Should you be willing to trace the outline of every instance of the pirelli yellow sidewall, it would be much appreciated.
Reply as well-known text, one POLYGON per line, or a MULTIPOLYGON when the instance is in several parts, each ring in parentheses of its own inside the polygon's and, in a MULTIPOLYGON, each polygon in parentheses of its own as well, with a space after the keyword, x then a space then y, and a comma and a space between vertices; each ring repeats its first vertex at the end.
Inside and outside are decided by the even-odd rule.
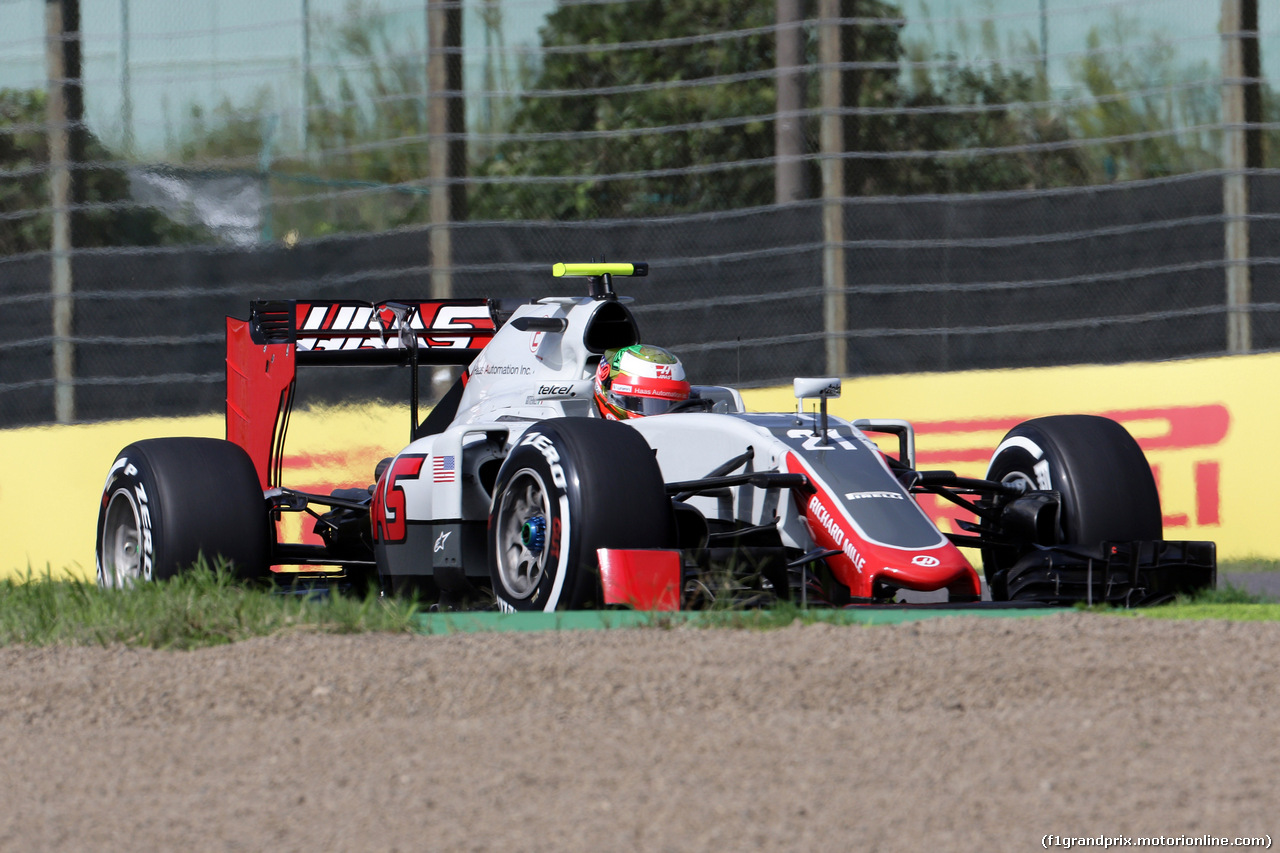
MULTIPOLYGON (((1274 389, 1280 387, 1280 354, 1146 364, 911 375, 845 379, 842 398, 831 402, 829 411, 845 418, 898 418, 915 423, 920 466, 982 477, 989 454, 1010 426, 1030 418, 1063 413, 1103 414, 1120 420, 1144 447, 1160 486, 1167 538, 1218 541, 1220 558, 1280 558, 1280 538, 1272 534, 1280 502, 1273 492, 1280 466, 1271 436, 1280 420, 1274 389)), ((222 437, 222 417, 212 416, 0 431, 0 525, 0 576, 41 575, 47 568, 56 577, 92 578, 96 520, 103 481, 115 454, 130 442, 146 438, 179 435, 222 437)), ((408 439, 408 415, 404 407, 372 406, 317 409, 295 413, 291 422, 285 462, 285 483, 310 492, 370 484, 377 461, 397 451, 408 439)), ((789 386, 744 392, 749 410, 793 411, 796 403, 789 386)), ((286 518, 283 534, 291 538, 311 538, 299 515, 286 518)), ((949 530, 957 513, 947 505, 925 507, 949 530)))

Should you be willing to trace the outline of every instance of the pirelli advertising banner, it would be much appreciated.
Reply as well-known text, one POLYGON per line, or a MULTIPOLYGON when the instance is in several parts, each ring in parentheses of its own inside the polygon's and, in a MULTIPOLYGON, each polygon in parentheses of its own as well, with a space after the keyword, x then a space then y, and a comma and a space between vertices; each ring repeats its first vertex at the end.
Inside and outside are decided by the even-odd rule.
MULTIPOLYGON (((1280 410, 1271 391, 1280 381, 1280 355, 1255 356, 1139 364, 875 377, 845 380, 841 399, 830 401, 829 412, 848 418, 900 418, 914 423, 918 468, 951 470, 965 476, 983 477, 991 454, 1009 428, 1028 419, 1055 414, 1097 414, 1120 421, 1138 441, 1152 467, 1161 497, 1166 539, 1216 540, 1220 559, 1280 558, 1280 537, 1273 533, 1279 503, 1258 486, 1280 472, 1280 459, 1272 437, 1280 410)), ((749 408, 762 410, 796 404, 790 388, 755 391, 745 394, 749 408)), ((921 502, 946 532, 960 532, 950 521, 964 512, 948 502, 925 495, 921 502)))
MULTIPOLYGON (((1009 428, 1032 417, 1072 413, 1105 415, 1121 422, 1145 449, 1161 493, 1166 538, 1215 540, 1222 559, 1280 558, 1280 537, 1274 534, 1280 504, 1264 486, 1280 476, 1280 455, 1271 436, 1280 420, 1280 354, 1161 363, 875 377, 845 379, 841 398, 830 403, 830 412, 845 418, 898 418, 915 424, 918 466, 982 477, 991 453, 1009 428)), ((171 435, 223 436, 221 416, 155 419, 82 426, 32 428, 0 432, 0 456, 4 463, 0 484, 0 577, 52 571, 54 577, 94 577, 94 532, 103 481, 116 452, 133 440, 171 435)), ((378 406, 299 411, 292 417, 284 462, 284 483, 304 491, 326 493, 336 487, 362 487, 372 482, 374 466, 408 442, 408 408, 378 406)), ((748 409, 755 411, 793 411, 797 403, 789 386, 744 392, 748 409)), ((293 541, 311 539, 300 515, 287 513, 281 534, 293 541)), ((950 532, 957 508, 941 500, 924 506, 950 532)), ((619 472, 619 488, 625 488, 626 472, 619 472)))

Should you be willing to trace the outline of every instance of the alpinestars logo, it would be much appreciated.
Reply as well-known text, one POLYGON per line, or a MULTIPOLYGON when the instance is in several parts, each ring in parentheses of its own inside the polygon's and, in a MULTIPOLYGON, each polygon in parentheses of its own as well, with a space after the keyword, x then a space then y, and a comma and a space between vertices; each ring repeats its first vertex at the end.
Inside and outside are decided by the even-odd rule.
POLYGON ((298 303, 296 320, 298 332, 297 346, 300 351, 325 351, 398 348, 410 347, 415 338, 419 348, 479 349, 492 337, 494 326, 486 304, 455 304, 436 302, 410 303, 298 303))

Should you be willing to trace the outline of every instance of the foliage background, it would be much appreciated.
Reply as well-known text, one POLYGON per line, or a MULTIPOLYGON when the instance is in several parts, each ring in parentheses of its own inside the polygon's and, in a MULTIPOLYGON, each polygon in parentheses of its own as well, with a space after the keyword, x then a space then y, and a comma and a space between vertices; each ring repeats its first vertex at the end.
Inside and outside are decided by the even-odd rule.
MULTIPOLYGON (((220 314, 242 314, 248 298, 322 295, 380 299, 451 287, 456 294, 528 297, 546 292, 545 264, 601 254, 651 260, 666 286, 642 292, 641 318, 710 381, 762 384, 821 367, 828 334, 846 337, 849 374, 1181 357, 1225 352, 1222 91, 1218 5, 1184 0, 1114 0, 1046 3, 1047 43, 1032 0, 842 0, 845 244, 850 325, 838 334, 823 329, 821 170, 817 2, 801 0, 803 199, 775 203, 776 3, 772 0, 574 0, 464 0, 462 46, 465 167, 450 179, 466 193, 466 219, 452 223, 452 258, 431 257, 431 149, 453 141, 429 134, 429 104, 445 94, 428 87, 426 5, 422 0, 310 0, 306 2, 221 0, 182 11, 154 0, 121 0, 120 5, 84 4, 84 159, 74 171, 82 191, 73 218, 75 386, 83 417, 116 417, 132 408, 176 414, 221 406, 220 314)), ((5 0, 0 10, 15 33, 0 65, 0 410, 7 424, 48 420, 53 333, 42 0, 5 0)), ((1280 100, 1265 73, 1258 83, 1260 161, 1250 165, 1254 349, 1280 347, 1280 189, 1280 100)), ((1262 69, 1280 55, 1280 22, 1272 5, 1259 4, 1262 69)), ((334 396, 393 393, 375 381, 335 379, 324 388, 334 396)))
MULTIPOLYGON (((508 47, 500 38, 520 4, 486 0, 471 5, 470 65, 467 187, 473 219, 592 219, 734 209, 772 203, 775 89, 775 2, 715 0, 573 3, 551 8, 537 32, 537 47, 508 47)), ((1034 22, 994 14, 994 4, 968 3, 959 18, 884 0, 844 0, 847 192, 851 196, 982 192, 1086 185, 1197 172, 1221 166, 1220 71, 1197 57, 1217 34, 1208 30, 1187 46, 1117 2, 1057 13, 1086 33, 1083 43, 1051 58, 1066 67, 1069 80, 1049 86, 1047 59, 1033 39, 1034 22)), ((139 159, 125 146, 134 136, 111 133, 115 146, 89 127, 85 191, 79 246, 215 241, 225 236, 168 205, 172 228, 150 211, 130 209, 129 171, 141 168, 199 181, 221 173, 253 179, 259 192, 256 235, 265 240, 375 231, 428 222, 426 33, 419 7, 353 0, 335 11, 286 24, 305 26, 309 58, 293 92, 276 77, 225 85, 223 94, 176 105, 155 158, 139 159)), ((0 101, 0 170, 11 176, 2 192, 11 225, 0 239, 0 252, 38 251, 48 246, 42 91, 9 87, 0 101)), ((806 74, 803 123, 809 195, 818 187, 818 74, 806 74)), ((1280 150, 1276 93, 1262 80, 1265 151, 1280 150)), ((802 31, 804 64, 817 66, 816 2, 801 4, 810 21, 802 31)))

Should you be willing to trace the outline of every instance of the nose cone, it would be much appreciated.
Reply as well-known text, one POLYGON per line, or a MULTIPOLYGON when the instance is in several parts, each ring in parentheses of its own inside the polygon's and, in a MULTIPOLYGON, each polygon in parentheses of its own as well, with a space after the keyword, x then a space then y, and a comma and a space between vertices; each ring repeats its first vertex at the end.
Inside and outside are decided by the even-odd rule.
POLYGON ((953 544, 943 548, 911 555, 904 554, 902 560, 894 560, 871 572, 874 581, 880 581, 899 588, 917 591, 931 591, 946 588, 952 596, 981 596, 981 584, 977 572, 953 544))

